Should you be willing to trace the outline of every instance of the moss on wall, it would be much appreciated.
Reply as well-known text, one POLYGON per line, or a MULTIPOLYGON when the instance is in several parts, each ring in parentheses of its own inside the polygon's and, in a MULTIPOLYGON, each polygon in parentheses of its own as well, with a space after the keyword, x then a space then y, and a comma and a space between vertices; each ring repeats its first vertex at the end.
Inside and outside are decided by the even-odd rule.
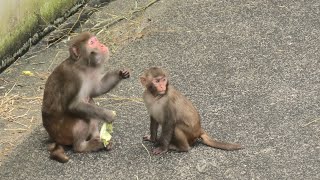
POLYGON ((7 56, 12 55, 16 50, 17 52, 17 47, 21 47, 33 34, 42 29, 48 24, 57 18, 61 16, 74 5, 81 0, 40 0, 2 0, 0 3, 1 9, 0 10, 1 14, 0 15, 2 18, 0 22, 0 62, 7 56))

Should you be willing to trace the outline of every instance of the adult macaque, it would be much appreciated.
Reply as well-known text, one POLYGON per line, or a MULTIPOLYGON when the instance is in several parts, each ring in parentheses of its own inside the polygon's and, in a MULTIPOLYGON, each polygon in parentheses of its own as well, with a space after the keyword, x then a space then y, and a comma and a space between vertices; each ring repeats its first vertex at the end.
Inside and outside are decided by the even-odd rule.
POLYGON ((216 141, 209 137, 207 133, 201 128, 200 121, 200 116, 198 112, 189 100, 173 87, 174 86, 169 85, 167 73, 160 68, 154 67, 153 68, 147 69, 140 78, 141 83, 145 88, 143 96, 144 101, 150 116, 150 130, 151 134, 143 137, 143 140, 159 143, 159 147, 153 149, 153 154, 161 154, 169 150, 173 150, 185 152, 189 150, 191 146, 195 143, 198 138, 201 138, 203 143, 209 146, 226 150, 236 150, 241 149, 241 145, 216 141), (162 131, 159 139, 157 136, 157 131, 160 124, 162 131))
MULTIPOLYGON (((69 49, 70 56, 58 66, 57 66, 49 77, 45 85, 42 108, 42 115, 43 125, 48 133, 52 142, 48 147, 50 153, 50 157, 60 162, 66 162, 70 159, 65 155, 63 145, 71 145, 75 152, 85 152, 96 151, 104 148, 103 143, 100 141, 98 125, 99 121, 109 122, 113 122, 115 114, 113 111, 101 108, 94 104, 93 98, 108 92, 112 89, 123 79, 129 78, 130 74, 128 70, 121 70, 105 73, 103 67, 105 60, 109 58, 109 51, 107 47, 98 41, 96 37, 87 32, 77 35, 71 42, 69 49)), ((107 151, 112 146, 106 146, 107 151)))

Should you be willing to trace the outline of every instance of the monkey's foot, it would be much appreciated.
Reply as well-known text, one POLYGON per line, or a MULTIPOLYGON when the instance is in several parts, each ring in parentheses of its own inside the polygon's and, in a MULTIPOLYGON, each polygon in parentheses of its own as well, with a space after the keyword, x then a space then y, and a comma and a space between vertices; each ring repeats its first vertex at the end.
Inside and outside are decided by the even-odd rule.
POLYGON ((155 138, 151 138, 151 136, 150 135, 146 135, 144 136, 143 137, 143 141, 147 141, 155 143, 156 141, 156 139, 155 138))
POLYGON ((158 147, 154 149, 153 150, 153 154, 155 155, 159 155, 167 152, 169 150, 165 149, 161 148, 162 147, 158 147))
POLYGON ((105 147, 106 151, 110 151, 113 147, 113 142, 111 140, 108 145, 105 147))
POLYGON ((50 158, 57 161, 61 163, 65 163, 69 161, 69 157, 68 157, 64 154, 58 154, 52 153, 50 156, 50 158))
POLYGON ((60 145, 58 145, 54 143, 55 145, 54 149, 50 152, 50 158, 59 161, 57 162, 65 163, 69 161, 69 158, 65 155, 63 147, 60 145))

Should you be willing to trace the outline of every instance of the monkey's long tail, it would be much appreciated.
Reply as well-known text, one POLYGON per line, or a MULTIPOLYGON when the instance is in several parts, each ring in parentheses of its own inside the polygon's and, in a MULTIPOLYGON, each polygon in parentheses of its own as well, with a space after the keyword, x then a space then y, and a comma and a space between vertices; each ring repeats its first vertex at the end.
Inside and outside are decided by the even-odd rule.
POLYGON ((204 144, 214 148, 217 148, 225 150, 236 150, 243 149, 240 144, 233 144, 219 141, 212 139, 202 128, 200 137, 202 140, 202 141, 204 144))
POLYGON ((65 152, 63 146, 60 145, 56 143, 52 143, 48 145, 48 149, 50 152, 50 158, 56 160, 61 163, 65 163, 68 162, 69 158, 65 155, 65 152))

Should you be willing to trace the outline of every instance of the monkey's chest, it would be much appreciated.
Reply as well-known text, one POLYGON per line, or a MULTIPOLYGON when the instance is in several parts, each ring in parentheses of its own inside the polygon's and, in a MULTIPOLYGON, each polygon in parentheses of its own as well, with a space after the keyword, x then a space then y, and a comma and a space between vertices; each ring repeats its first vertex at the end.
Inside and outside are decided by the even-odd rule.
POLYGON ((165 114, 164 109, 165 104, 161 102, 155 102, 155 103, 151 105, 148 109, 148 111, 150 115, 151 116, 161 125, 164 120, 165 114))

